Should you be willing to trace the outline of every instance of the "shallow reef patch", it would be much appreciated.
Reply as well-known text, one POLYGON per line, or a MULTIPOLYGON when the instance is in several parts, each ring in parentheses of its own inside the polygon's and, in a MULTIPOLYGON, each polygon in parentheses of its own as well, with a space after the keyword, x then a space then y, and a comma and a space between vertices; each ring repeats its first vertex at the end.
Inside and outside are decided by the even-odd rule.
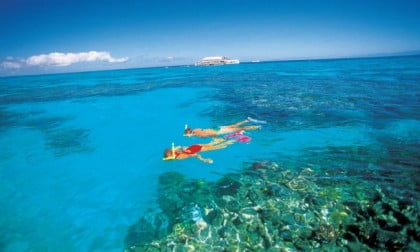
POLYGON ((420 234, 418 219, 419 204, 414 198, 403 198, 365 180, 352 179, 335 181, 326 184, 321 175, 309 168, 294 170, 286 169, 274 162, 259 161, 236 173, 228 173, 215 182, 192 179, 187 179, 180 174, 173 172, 162 174, 159 180, 160 185, 158 202, 159 208, 149 211, 136 223, 129 228, 126 238, 126 251, 264 251, 333 250, 339 248, 346 251, 387 250, 419 250, 420 234))
POLYGON ((90 131, 86 129, 70 128, 56 128, 45 131, 45 136, 46 140, 45 144, 48 149, 52 150, 55 156, 63 156, 74 153, 83 152, 88 152, 92 150, 88 145, 88 137, 90 131))

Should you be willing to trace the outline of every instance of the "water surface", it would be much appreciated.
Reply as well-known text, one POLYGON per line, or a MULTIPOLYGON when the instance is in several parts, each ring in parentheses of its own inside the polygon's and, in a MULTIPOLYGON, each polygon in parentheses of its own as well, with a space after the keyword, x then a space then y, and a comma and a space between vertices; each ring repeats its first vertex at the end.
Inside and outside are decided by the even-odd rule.
POLYGON ((3 234, 0 240, 0 251, 122 251, 128 226, 135 222, 146 209, 156 204, 158 176, 169 171, 177 171, 189 177, 215 180, 225 173, 238 170, 260 160, 272 160, 291 170, 310 167, 316 171, 329 171, 328 180, 341 179, 345 170, 345 179, 359 179, 377 184, 407 198, 418 200, 420 155, 420 57, 395 57, 385 58, 276 62, 210 67, 175 67, 0 78, 0 217, 0 228, 3 234), (269 122, 260 130, 246 133, 253 138, 250 144, 237 143, 226 149, 202 154, 215 160, 212 166, 196 160, 162 162, 162 151, 173 142, 182 145, 207 142, 211 139, 186 138, 182 136, 184 125, 203 128, 229 124, 245 119, 248 115, 269 122))

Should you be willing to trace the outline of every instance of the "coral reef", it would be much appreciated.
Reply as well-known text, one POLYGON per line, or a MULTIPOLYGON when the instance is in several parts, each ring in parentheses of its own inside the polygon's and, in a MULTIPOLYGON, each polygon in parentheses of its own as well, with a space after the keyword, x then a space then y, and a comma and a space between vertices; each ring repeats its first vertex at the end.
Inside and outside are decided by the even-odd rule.
POLYGON ((87 152, 92 150, 88 145, 89 130, 84 129, 72 128, 56 128, 49 130, 45 131, 46 143, 45 141, 46 147, 52 150, 55 156, 63 156, 75 153, 82 152, 87 152))
POLYGON ((321 250, 332 251, 338 249, 351 251, 360 250, 407 250, 418 251, 420 230, 418 216, 418 204, 414 199, 398 198, 367 181, 348 180, 340 184, 335 183, 319 186, 319 177, 310 167, 295 171, 284 169, 274 162, 262 161, 253 164, 248 168, 235 173, 226 174, 216 182, 187 179, 180 174, 172 172, 160 176, 159 209, 150 210, 137 223, 130 227, 126 239, 126 251, 275 251, 321 250))

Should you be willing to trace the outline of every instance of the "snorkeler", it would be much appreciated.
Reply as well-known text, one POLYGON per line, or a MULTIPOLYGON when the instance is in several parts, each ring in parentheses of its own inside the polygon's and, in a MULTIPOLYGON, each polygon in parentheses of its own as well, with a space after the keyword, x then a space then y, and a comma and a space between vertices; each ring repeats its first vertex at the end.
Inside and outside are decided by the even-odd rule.
POLYGON ((254 130, 259 129, 262 127, 260 126, 254 126, 256 125, 248 126, 244 126, 240 127, 241 125, 246 123, 250 121, 251 120, 245 120, 231 125, 215 127, 216 128, 203 129, 197 128, 199 129, 191 129, 186 126, 185 128, 184 135, 189 137, 193 136, 202 137, 216 137, 220 135, 248 130, 254 130))
POLYGON ((207 144, 195 144, 188 147, 183 147, 179 146, 175 147, 172 144, 172 149, 165 149, 164 154, 163 160, 167 161, 168 160, 184 159, 192 157, 195 157, 204 162, 213 163, 213 160, 209 158, 203 158, 198 152, 210 151, 224 148, 231 144, 235 142, 235 140, 225 140, 221 138, 215 138, 213 141, 207 144))

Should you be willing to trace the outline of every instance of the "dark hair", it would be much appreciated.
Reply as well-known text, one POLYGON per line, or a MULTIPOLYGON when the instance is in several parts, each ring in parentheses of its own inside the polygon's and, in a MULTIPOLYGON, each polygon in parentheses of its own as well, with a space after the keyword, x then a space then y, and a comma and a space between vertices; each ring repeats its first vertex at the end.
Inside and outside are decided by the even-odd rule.
POLYGON ((170 149, 165 149, 163 155, 165 158, 171 156, 172 156, 172 150, 170 149))
POLYGON ((188 129, 185 129, 184 133, 187 134, 189 134, 193 133, 193 130, 190 128, 186 128, 188 129))

